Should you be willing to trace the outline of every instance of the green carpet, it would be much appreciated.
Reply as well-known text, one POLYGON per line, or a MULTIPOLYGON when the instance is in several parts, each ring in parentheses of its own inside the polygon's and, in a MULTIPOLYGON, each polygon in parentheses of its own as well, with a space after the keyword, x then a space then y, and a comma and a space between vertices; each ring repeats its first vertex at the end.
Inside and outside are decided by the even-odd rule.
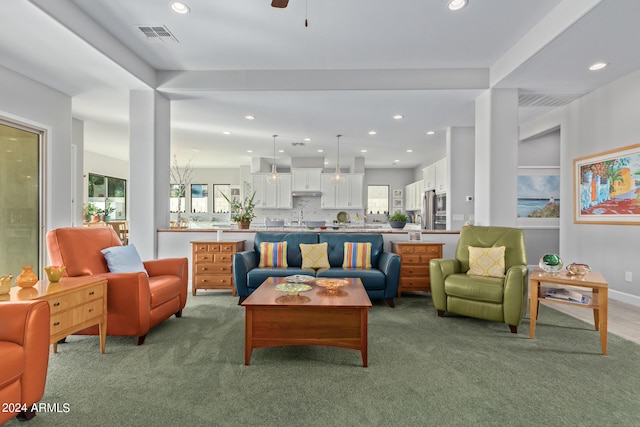
MULTIPOLYGON (((128 426, 132 425, 193 426, 464 426, 469 425, 558 426, 562 425, 603 426, 639 425, 640 419, 640 346, 609 334, 609 356, 601 356, 599 335, 587 324, 542 305, 535 340, 528 340, 528 318, 520 326, 520 334, 512 335, 506 325, 453 316, 438 318, 428 295, 409 295, 397 300, 395 310, 376 300, 369 316, 369 368, 363 368, 359 351, 324 347, 284 347, 253 350, 251 366, 243 366, 244 311, 228 293, 211 292, 189 298, 182 319, 172 318, 148 333, 144 346, 135 347, 133 338, 107 337, 106 355, 99 354, 97 337, 73 336, 51 356, 44 402, 51 406, 68 404, 68 412, 43 412, 23 426, 128 426)), ((14 419, 8 425, 19 425, 14 419)))

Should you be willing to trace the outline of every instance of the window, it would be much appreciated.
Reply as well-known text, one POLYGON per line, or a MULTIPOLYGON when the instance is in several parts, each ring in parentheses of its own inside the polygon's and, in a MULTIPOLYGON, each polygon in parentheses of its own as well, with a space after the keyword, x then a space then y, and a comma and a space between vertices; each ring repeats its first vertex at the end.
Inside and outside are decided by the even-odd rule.
POLYGON ((231 191, 231 185, 227 184, 213 184, 214 194, 214 213, 225 213, 230 212, 230 208, 229 204, 222 194, 226 195, 230 199, 232 200, 231 191))
POLYGON ((94 204, 100 210, 104 211, 106 216, 107 214, 111 220, 126 220, 126 180, 113 177, 89 173, 88 178, 88 202, 94 204))
POLYGON ((191 184, 191 213, 204 213, 208 212, 208 188, 207 184, 191 184))
POLYGON ((182 212, 180 213, 186 212, 186 208, 185 191, 184 186, 177 184, 170 184, 170 213, 182 212))
POLYGON ((384 214, 389 212, 389 185, 367 185, 367 206, 366 211, 373 214, 384 214))

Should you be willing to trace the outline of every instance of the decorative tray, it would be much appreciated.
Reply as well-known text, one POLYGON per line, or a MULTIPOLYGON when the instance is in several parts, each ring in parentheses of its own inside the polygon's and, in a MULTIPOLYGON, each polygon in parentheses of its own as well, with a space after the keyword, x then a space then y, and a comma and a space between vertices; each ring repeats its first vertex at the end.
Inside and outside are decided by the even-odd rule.
POLYGON ((289 276, 285 277, 285 281, 289 283, 307 283, 312 281, 316 278, 314 276, 304 275, 291 275, 293 276, 289 276))
POLYGON ((342 279, 333 279, 326 278, 322 279, 317 279, 315 283, 319 286, 326 287, 324 288, 331 289, 336 289, 340 287, 348 285, 350 283, 346 280, 342 279))
POLYGON ((282 283, 275 286, 275 289, 279 291, 294 295, 298 294, 300 292, 305 292, 310 290, 313 288, 309 285, 296 283, 282 283))

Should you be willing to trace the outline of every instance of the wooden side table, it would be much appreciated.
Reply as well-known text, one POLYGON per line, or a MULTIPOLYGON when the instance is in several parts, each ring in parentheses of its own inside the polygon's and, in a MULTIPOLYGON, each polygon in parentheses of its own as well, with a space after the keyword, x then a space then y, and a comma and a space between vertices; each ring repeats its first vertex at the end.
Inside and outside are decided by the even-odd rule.
POLYGON ((11 289, 9 296, 9 301, 32 300, 44 300, 49 303, 51 320, 50 327, 50 342, 53 346, 53 353, 57 352, 57 342, 69 335, 95 325, 99 325, 100 351, 104 355, 106 342, 107 314, 107 278, 100 276, 80 276, 76 277, 64 277, 58 282, 50 282, 45 279, 39 281, 33 288, 23 288, 16 286, 11 289))
POLYGON ((192 241, 192 295, 195 296, 197 289, 227 289, 232 291, 232 296, 236 295, 235 285, 233 279, 233 270, 232 259, 234 254, 244 250, 244 240, 236 241, 192 241))
POLYGON ((607 333, 608 311, 608 284, 599 272, 591 272, 583 276, 579 276, 571 275, 564 271, 554 274, 547 273, 537 267, 529 274, 530 312, 530 339, 534 338, 536 323, 540 302, 556 304, 565 304, 593 309, 595 330, 600 332, 600 337, 603 355, 607 355, 607 333), (540 288, 543 283, 548 284, 575 287, 589 288, 592 292, 592 296, 591 301, 587 304, 577 303, 546 298, 541 295, 540 288))
POLYGON ((400 255, 401 261, 401 269, 397 297, 400 298, 402 292, 413 292, 418 291, 431 292, 429 266, 429 260, 436 258, 442 258, 443 243, 419 242, 398 242, 392 241, 391 246, 392 252, 400 255))

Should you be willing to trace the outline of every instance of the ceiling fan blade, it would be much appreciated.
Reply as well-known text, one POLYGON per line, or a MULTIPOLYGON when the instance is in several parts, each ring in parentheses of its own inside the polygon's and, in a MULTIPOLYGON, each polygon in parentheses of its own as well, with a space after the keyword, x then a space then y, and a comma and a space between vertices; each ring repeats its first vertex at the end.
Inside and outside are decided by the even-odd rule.
POLYGON ((277 8, 286 8, 288 4, 289 0, 272 0, 271 6, 277 8))

